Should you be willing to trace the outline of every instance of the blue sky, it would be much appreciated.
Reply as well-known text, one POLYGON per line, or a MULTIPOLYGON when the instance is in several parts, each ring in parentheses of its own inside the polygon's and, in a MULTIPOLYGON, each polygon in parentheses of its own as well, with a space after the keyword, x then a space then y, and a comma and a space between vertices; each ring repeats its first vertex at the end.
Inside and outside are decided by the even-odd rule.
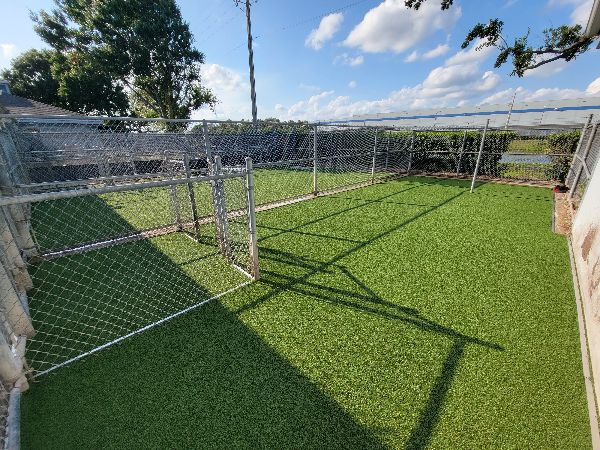
MULTIPOLYGON (((444 12, 439 9, 439 0, 430 0, 417 12, 404 8, 402 0, 305 0, 301 1, 259 0, 253 7, 253 28, 259 117, 275 116, 284 119, 323 119, 349 117, 355 114, 373 113, 487 103, 508 103, 516 90, 518 101, 525 101, 600 96, 600 51, 595 49, 567 64, 560 63, 546 66, 521 79, 509 76, 510 66, 493 69, 496 51, 475 52, 471 49, 461 52, 459 46, 471 25, 497 16, 506 22, 505 33, 509 38, 522 34, 531 26, 533 39, 540 38, 543 28, 586 21, 591 7, 592 0, 458 0, 450 10, 444 12)), ((193 113, 196 118, 246 118, 250 116, 247 50, 244 13, 235 7, 232 0, 178 0, 183 16, 189 23, 199 49, 205 53, 204 82, 215 91, 220 100, 215 112, 204 110, 193 113)), ((52 0, 0 0, 0 68, 7 67, 12 57, 29 48, 41 48, 43 44, 32 28, 29 12, 52 8, 52 0)))

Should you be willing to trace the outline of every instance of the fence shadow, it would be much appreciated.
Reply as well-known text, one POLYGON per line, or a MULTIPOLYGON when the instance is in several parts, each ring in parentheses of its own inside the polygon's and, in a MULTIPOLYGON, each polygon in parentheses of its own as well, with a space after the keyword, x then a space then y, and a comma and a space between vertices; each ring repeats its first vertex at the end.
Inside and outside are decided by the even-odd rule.
MULTIPOLYGON (((355 241, 317 232, 304 233, 303 228, 352 211, 383 203, 405 205, 392 199, 396 196, 418 187, 416 185, 374 198, 347 197, 343 194, 335 197, 353 202, 360 200, 360 204, 336 209, 317 218, 285 228, 265 227, 269 234, 261 240, 260 254, 263 265, 261 284, 266 284, 271 288, 268 293, 239 307, 236 314, 241 314, 262 304, 281 294, 294 293, 320 301, 372 315, 413 327, 421 331, 452 340, 451 347, 442 365, 441 371, 435 380, 416 425, 406 441, 406 448, 415 449, 427 448, 443 409, 444 403, 465 350, 470 345, 478 346, 501 352, 504 348, 499 344, 463 334, 424 317, 418 310, 387 301, 372 290, 343 264, 345 258, 415 221, 443 207, 461 196, 465 191, 449 193, 443 201, 434 205, 417 205, 422 209, 413 215, 364 241, 355 241), (350 247, 325 260, 303 257, 277 247, 267 247, 266 241, 282 234, 299 235, 316 238, 315 245, 342 240, 350 247), (356 288, 350 289, 315 281, 321 274, 338 272, 356 288)), ((344 286, 348 284, 340 281, 339 286, 344 286)), ((461 187, 451 183, 451 187, 461 187)))
MULTIPOLYGON (((41 378, 22 399, 23 448, 229 448, 242 446, 266 448, 383 448, 379 441, 299 371, 277 353, 217 300, 200 309, 68 366, 41 378)), ((36 287, 31 296, 31 306, 42 342, 33 345, 30 355, 45 359, 41 352, 75 349, 81 351, 123 334, 125 328, 136 328, 165 315, 210 297, 220 286, 208 286, 204 277, 226 278, 229 268, 211 247, 198 244, 181 233, 129 243, 40 263, 33 271, 36 287), (92 337, 97 334, 84 348, 78 347, 85 336, 92 337)), ((127 229, 128 223, 108 206, 94 200, 94 212, 105 215, 106 221, 119 230, 127 229)))

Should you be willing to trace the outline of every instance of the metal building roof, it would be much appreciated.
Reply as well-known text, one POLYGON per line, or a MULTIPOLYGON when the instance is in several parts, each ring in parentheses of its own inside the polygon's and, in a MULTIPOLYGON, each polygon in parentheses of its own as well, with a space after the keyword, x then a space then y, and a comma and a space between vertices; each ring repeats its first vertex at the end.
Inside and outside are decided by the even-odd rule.
POLYGON ((537 127, 541 126, 556 127, 579 127, 585 123, 590 114, 600 115, 600 97, 565 100, 539 101, 515 103, 511 111, 510 104, 497 104, 455 108, 427 109, 356 116, 346 119, 326 121, 321 122, 327 124, 359 124, 377 126, 422 127, 475 127, 484 125, 486 121, 490 118, 490 126, 497 128, 506 126, 508 120, 511 127, 537 127))

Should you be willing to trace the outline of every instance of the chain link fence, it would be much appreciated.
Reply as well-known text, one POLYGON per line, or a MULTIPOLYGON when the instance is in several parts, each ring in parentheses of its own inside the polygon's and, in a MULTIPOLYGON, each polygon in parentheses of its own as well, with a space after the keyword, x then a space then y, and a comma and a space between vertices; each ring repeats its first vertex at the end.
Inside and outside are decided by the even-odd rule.
POLYGON ((569 197, 576 209, 584 196, 589 182, 600 157, 600 133, 598 129, 600 126, 600 122, 597 121, 593 123, 591 116, 582 131, 581 137, 574 156, 573 163, 566 178, 566 184, 569 188, 569 197))
POLYGON ((4 433, 11 389, 27 389, 24 374, 43 375, 232 291, 259 277, 254 211, 355 188, 406 175, 430 175, 485 180, 551 183, 566 181, 574 198, 582 195, 600 151, 597 125, 588 124, 581 136, 573 130, 525 129, 412 129, 299 123, 233 122, 146 119, 0 117, 0 289, 3 293, 0 309, 0 440, 4 433), (568 171, 576 148, 575 162, 568 171))
POLYGON ((242 167, 224 168, 219 157, 206 152, 206 134, 197 132, 185 121, 131 121, 96 119, 58 119, 36 120, 30 118, 20 121, 0 120, 0 135, 2 171, 0 205, 0 280, 3 295, 0 330, 0 376, 9 388, 23 373, 42 375, 140 332, 248 283, 259 276, 254 217, 253 171, 250 158, 242 167))

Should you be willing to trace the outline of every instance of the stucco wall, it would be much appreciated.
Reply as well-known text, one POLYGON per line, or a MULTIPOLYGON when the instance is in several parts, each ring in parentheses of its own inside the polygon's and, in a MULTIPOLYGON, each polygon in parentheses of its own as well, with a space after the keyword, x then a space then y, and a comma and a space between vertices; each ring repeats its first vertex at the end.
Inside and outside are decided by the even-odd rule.
POLYGON ((600 166, 600 159, 595 168, 584 198, 576 214, 572 230, 572 243, 580 290, 584 311, 592 369, 595 382, 595 391, 597 402, 600 398, 600 166))

